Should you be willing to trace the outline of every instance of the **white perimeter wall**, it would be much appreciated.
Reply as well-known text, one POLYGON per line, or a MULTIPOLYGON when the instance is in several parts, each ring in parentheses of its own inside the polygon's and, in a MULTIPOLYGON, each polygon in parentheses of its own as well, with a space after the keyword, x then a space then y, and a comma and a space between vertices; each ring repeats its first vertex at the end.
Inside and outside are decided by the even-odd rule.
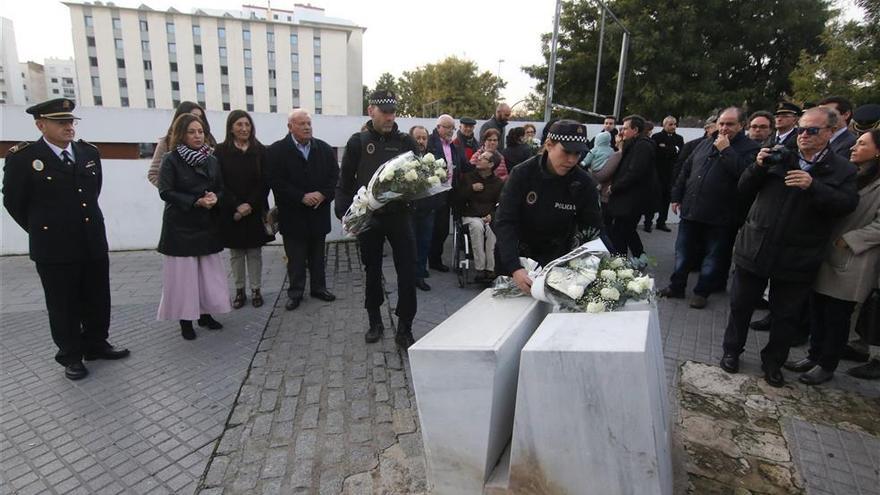
MULTIPOLYGON (((164 205, 156 190, 146 179, 150 159, 135 160, 102 160, 104 180, 100 202, 105 219, 110 250, 155 249, 158 242, 164 205)), ((93 142, 152 143, 166 131, 173 113, 169 110, 93 108, 77 109, 75 113, 82 118, 77 129, 77 137, 93 142)), ((312 117, 315 136, 338 148, 343 148, 348 138, 366 122, 367 117, 317 115, 312 117)), ((0 141, 34 141, 40 137, 31 117, 24 112, 25 107, 16 105, 0 105, 0 141)), ((9 216, 4 208, 0 213, 0 255, 24 254, 28 252, 27 235, 9 216)), ((286 114, 253 113, 259 140, 267 145, 286 135, 286 114)), ((218 140, 223 140, 226 112, 208 111, 208 117, 213 133, 218 140)), ((402 130, 407 130, 413 125, 423 125, 430 130, 435 127, 435 119, 399 118, 398 123, 402 130)), ((686 141, 700 136, 703 129, 678 129, 686 141)), ((328 239, 341 238, 340 222, 333 220, 333 230, 328 239)), ((601 125, 588 125, 588 134, 592 136, 601 130, 601 125)), ((521 122, 511 122, 507 128, 523 125, 521 122)), ((535 123, 540 135, 543 124, 535 123)))

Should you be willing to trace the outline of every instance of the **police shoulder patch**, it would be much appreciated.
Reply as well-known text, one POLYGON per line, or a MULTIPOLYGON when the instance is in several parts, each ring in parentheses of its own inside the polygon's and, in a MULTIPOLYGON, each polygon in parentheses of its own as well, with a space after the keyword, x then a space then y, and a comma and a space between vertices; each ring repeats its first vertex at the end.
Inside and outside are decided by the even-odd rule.
POLYGON ((24 149, 30 145, 32 143, 28 142, 20 142, 8 149, 8 154, 13 154, 18 152, 24 149))

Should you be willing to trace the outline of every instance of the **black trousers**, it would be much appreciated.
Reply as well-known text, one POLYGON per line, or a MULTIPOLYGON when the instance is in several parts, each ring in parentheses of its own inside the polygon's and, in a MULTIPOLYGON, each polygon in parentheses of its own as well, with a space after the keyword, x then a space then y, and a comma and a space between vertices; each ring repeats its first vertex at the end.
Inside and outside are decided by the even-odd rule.
MULTIPOLYGON (((768 344, 761 350, 762 363, 775 367, 781 367, 788 358, 790 344, 801 316, 801 311, 811 292, 811 284, 807 282, 795 282, 773 279, 770 285, 769 303, 772 320, 768 344)), ((730 309, 728 322, 724 336, 723 347, 725 354, 739 354, 743 352, 749 332, 749 324, 756 305, 763 295, 768 279, 737 266, 734 271, 730 294, 730 309)))
POLYGON ((844 348, 848 339, 851 319, 856 303, 835 298, 814 292, 810 296, 810 311, 811 320, 810 345, 808 357, 819 364, 825 371, 833 371, 837 368, 844 348))
POLYGON ((288 260, 287 267, 289 282, 288 297, 294 299, 302 298, 305 286, 307 265, 309 272, 310 288, 312 292, 321 291, 326 288, 324 251, 325 247, 325 235, 317 235, 302 239, 294 239, 287 236, 283 237, 284 248, 288 260))
POLYGON ((373 227, 357 236, 361 254, 361 259, 366 271, 365 306, 372 321, 380 314, 379 309, 384 300, 382 281, 382 259, 384 242, 387 237, 391 246, 398 284, 398 300, 396 314, 402 322, 412 323, 417 310, 417 304, 415 282, 415 269, 416 249, 410 214, 406 211, 373 216, 373 227))
POLYGON ((429 265, 435 266, 443 264, 442 257, 445 242, 449 234, 450 218, 450 209, 448 200, 444 205, 434 210, 433 232, 431 238, 431 244, 429 256, 429 265))
POLYGON ((111 309, 109 279, 109 258, 77 263, 55 264, 36 263, 36 268, 43 286, 52 337, 58 349, 55 358, 57 362, 65 366, 82 360, 83 353, 89 350, 97 350, 107 345, 109 330, 111 309))
POLYGON ((614 253, 626 257, 629 250, 634 257, 639 257, 645 252, 637 230, 638 223, 641 215, 636 215, 621 217, 612 217, 612 221, 608 233, 614 248, 614 253))

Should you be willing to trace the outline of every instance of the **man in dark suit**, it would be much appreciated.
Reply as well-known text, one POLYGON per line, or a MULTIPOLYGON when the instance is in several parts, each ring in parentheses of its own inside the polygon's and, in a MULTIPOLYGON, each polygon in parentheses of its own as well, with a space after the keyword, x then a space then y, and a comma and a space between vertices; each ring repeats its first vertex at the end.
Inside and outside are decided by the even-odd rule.
POLYGON ((795 131, 798 119, 802 112, 801 108, 797 105, 793 103, 784 101, 778 103, 774 115, 776 132, 771 136, 770 147, 780 143, 793 150, 797 150, 797 134, 795 131))
MULTIPOLYGON (((672 188, 674 183, 672 181, 673 170, 679 153, 684 146, 684 141, 682 136, 676 133, 677 127, 677 119, 671 115, 664 118, 662 126, 663 130, 651 136, 657 147, 656 166, 661 188, 661 197, 656 224, 657 230, 669 232, 672 231, 666 224, 672 188)), ((645 226, 650 227, 652 218, 645 217, 645 226)))
POLYGON ((102 182, 102 173, 100 156, 96 147, 81 140, 74 142, 76 117, 72 112, 76 104, 71 99, 59 98, 35 105, 25 110, 34 117, 42 138, 33 143, 21 143, 10 149, 5 161, 3 184, 3 203, 10 215, 29 235, 29 252, 42 282, 53 340, 59 349, 54 359, 65 368, 65 376, 73 381, 89 375, 81 360, 119 359, 130 355, 128 350, 114 347, 107 341, 110 319, 109 257, 103 216, 98 203, 102 182))
POLYGON ((269 146, 267 150, 267 160, 270 182, 279 212, 279 231, 282 235, 286 254, 289 285, 285 309, 290 311, 300 306, 304 293, 307 265, 309 272, 311 296, 328 302, 335 300, 335 295, 329 292, 326 287, 324 250, 326 234, 330 232, 330 205, 333 199, 339 170, 332 148, 325 142, 312 136, 311 118, 307 111, 295 108, 288 116, 288 135, 269 146))
POLYGON ((849 130, 849 124, 852 117, 853 110, 851 102, 846 98, 839 96, 830 96, 824 98, 818 102, 817 106, 833 108, 837 111, 840 117, 836 126, 833 130, 834 134, 832 136, 829 146, 835 153, 849 160, 852 148, 856 143, 858 136, 849 130))

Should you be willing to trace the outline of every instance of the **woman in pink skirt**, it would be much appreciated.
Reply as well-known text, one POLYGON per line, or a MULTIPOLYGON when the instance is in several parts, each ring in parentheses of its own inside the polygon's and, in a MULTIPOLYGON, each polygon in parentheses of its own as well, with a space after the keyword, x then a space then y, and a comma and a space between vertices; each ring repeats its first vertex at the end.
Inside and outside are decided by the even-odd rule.
POLYGON ((206 144, 203 123, 193 114, 182 114, 174 121, 169 151, 164 157, 160 169, 158 190, 162 199, 166 202, 158 251, 164 255, 163 268, 163 289, 158 311, 158 320, 179 320, 183 338, 189 340, 196 338, 191 320, 198 320, 198 325, 215 331, 223 327, 210 314, 231 312, 226 274, 220 254, 223 248, 219 232, 218 214, 219 208, 215 208, 222 197, 222 180, 219 164, 206 144))

